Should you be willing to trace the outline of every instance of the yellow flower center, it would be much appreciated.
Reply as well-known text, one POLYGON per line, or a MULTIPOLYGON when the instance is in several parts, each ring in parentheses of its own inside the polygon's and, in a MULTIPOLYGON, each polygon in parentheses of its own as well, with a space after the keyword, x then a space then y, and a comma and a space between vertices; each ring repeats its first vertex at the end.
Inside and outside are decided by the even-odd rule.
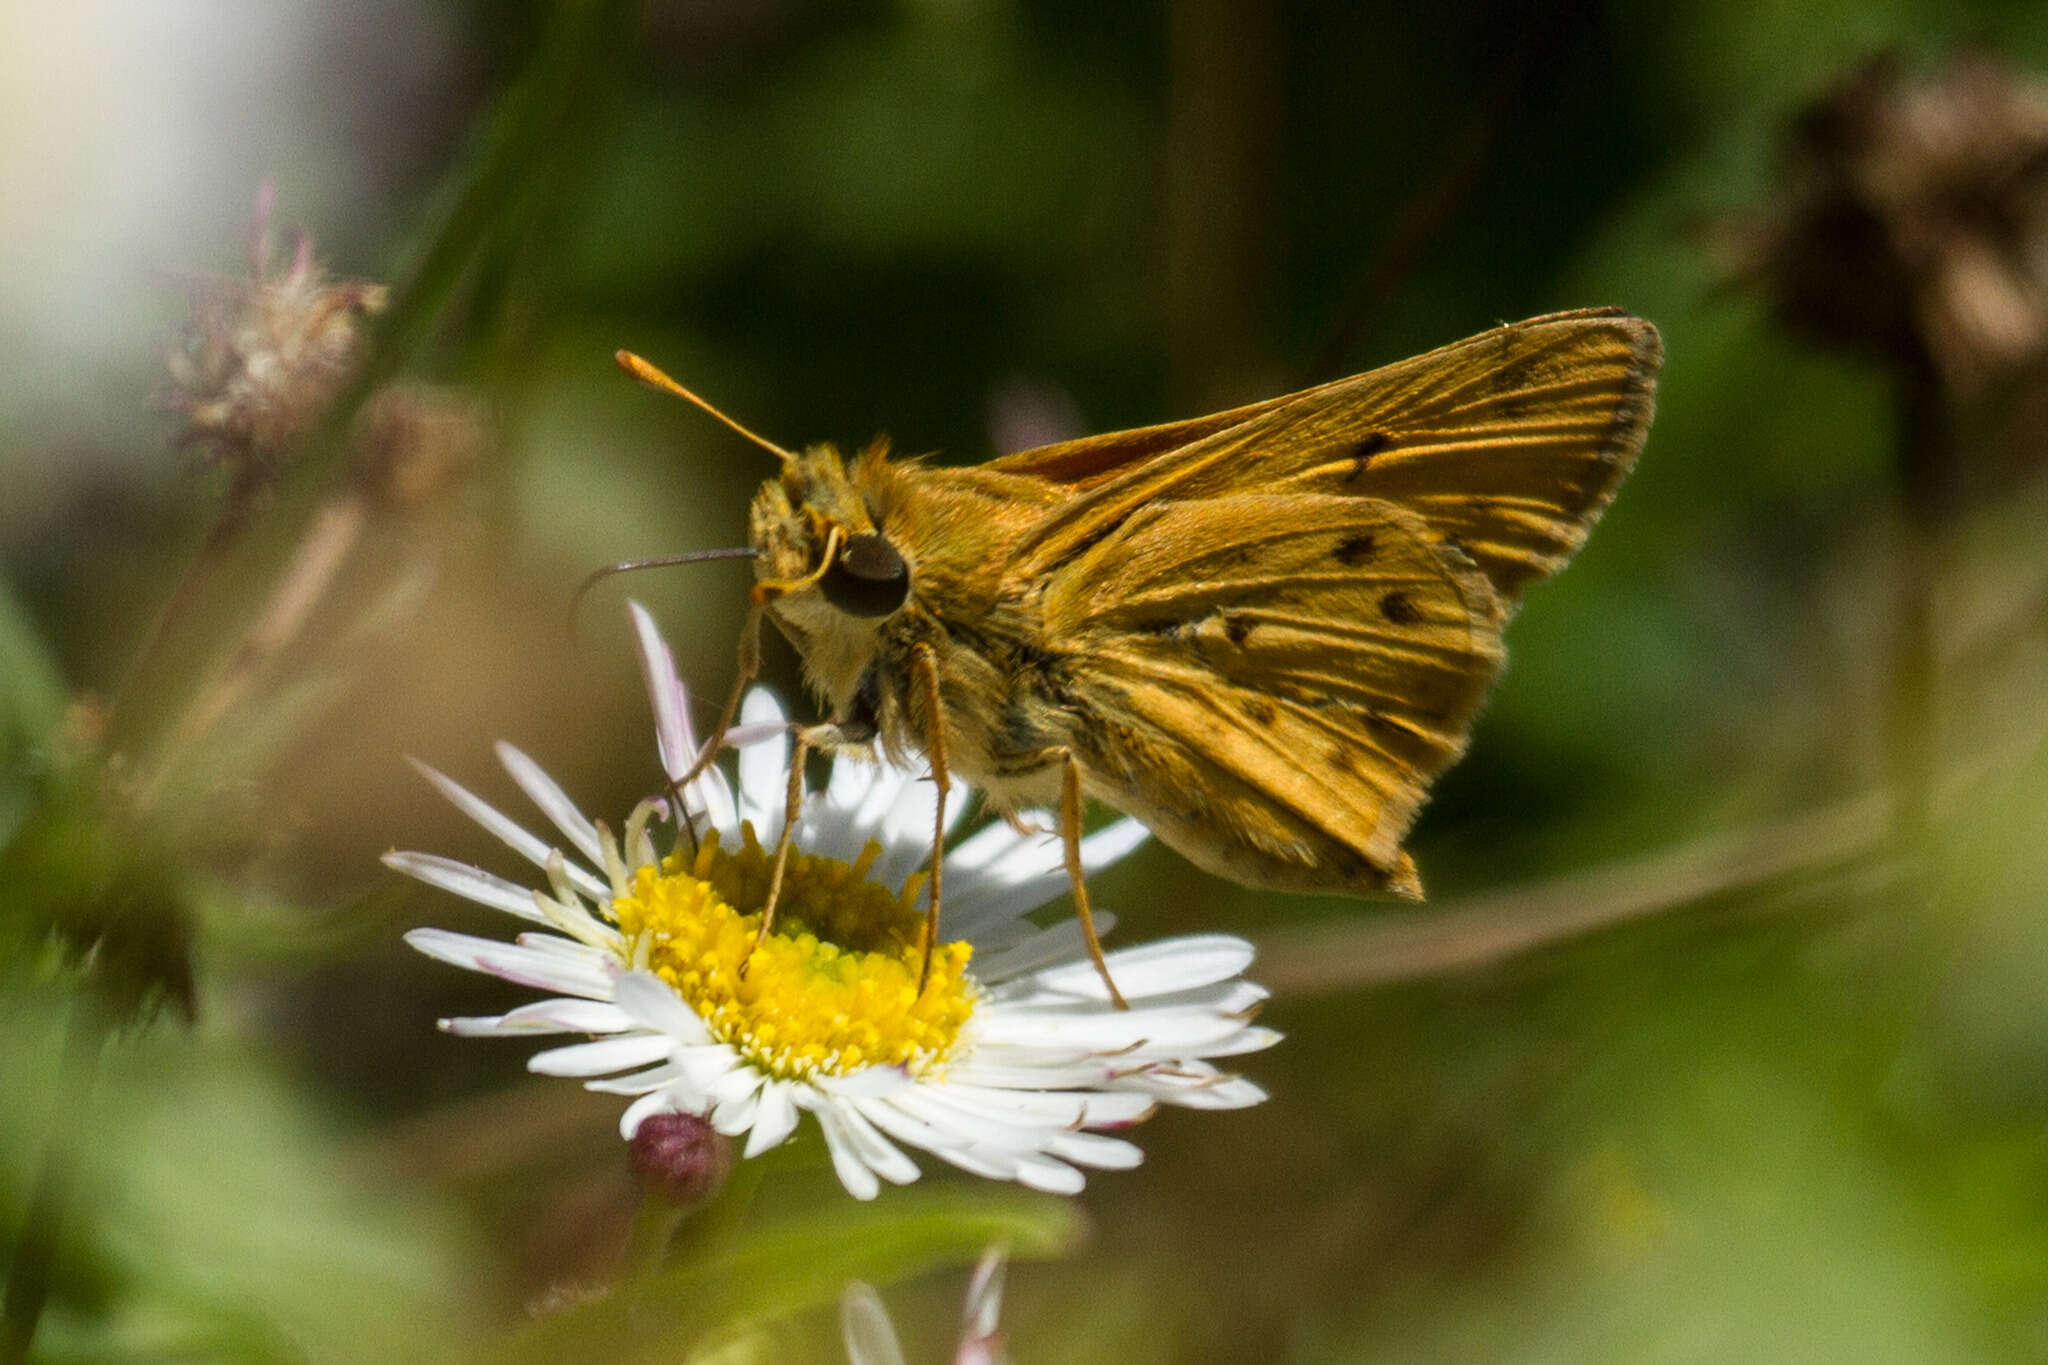
POLYGON ((924 965, 924 916, 914 905, 924 877, 920 875, 895 895, 865 875, 882 850, 872 841, 853 864, 791 850, 772 931, 755 944, 774 860, 746 824, 740 850, 725 851, 715 831, 704 839, 686 872, 682 853, 634 873, 629 895, 613 899, 613 914, 645 966, 666 981, 704 1020, 711 1034, 772 1075, 788 1079, 853 1072, 875 1064, 923 1070, 947 1057, 975 1006, 976 988, 966 971, 972 949, 966 942, 943 943, 932 955, 927 983, 918 989, 924 965))

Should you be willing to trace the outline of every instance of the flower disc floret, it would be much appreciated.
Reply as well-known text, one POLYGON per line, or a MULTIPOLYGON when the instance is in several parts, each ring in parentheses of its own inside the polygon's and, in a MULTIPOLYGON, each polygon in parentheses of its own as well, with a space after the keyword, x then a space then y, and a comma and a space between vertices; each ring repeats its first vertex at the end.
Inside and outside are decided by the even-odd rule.
POLYGON ((972 949, 966 942, 945 943, 934 954, 924 983, 923 915, 915 908, 921 877, 894 895, 866 874, 883 849, 872 840, 853 863, 791 851, 773 930, 756 944, 773 862, 748 825, 737 851, 726 851, 714 829, 685 868, 682 855, 637 870, 611 908, 620 929, 634 945, 634 957, 670 986, 701 1017, 711 1034, 769 1075, 790 1080, 853 1073, 869 1066, 900 1067, 914 1075, 945 1061, 974 1011, 977 993, 967 969, 972 949))

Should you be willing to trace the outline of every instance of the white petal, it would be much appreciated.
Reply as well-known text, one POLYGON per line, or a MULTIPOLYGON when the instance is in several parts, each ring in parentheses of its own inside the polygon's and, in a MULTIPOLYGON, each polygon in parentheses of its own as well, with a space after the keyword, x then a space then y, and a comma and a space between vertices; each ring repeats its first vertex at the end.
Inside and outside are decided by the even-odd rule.
POLYGON ((865 1111, 875 1124, 897 1140, 930 1153, 959 1168, 982 1178, 1009 1180, 1014 1178, 1016 1167, 1015 1158, 997 1149, 979 1146, 968 1135, 949 1128, 942 1129, 903 1110, 895 1100, 875 1103, 865 1111))
POLYGON ((603 1076, 659 1061, 667 1057, 673 1047, 672 1041, 662 1035, 634 1033, 551 1049, 535 1054, 528 1062, 528 1069, 538 1074, 575 1077, 603 1076))
POLYGON ((899 1066, 871 1065, 846 1075, 820 1075, 811 1082, 813 1087, 835 1098, 849 1099, 870 1098, 894 1093, 917 1083, 899 1066))
POLYGON ((841 1299, 841 1318, 842 1338, 850 1365, 904 1365, 905 1357, 885 1306, 874 1289, 863 1282, 853 1281, 846 1286, 841 1299))
POLYGON ((529 1036, 571 1032, 597 1034, 620 1032, 634 1026, 630 1018, 609 1004, 589 999, 551 999, 518 1007, 502 1016, 490 1018, 451 1019, 443 1022, 448 1032, 465 1037, 500 1036, 529 1036))
POLYGON ((996 1044, 1012 1043, 1083 1048, 1100 1053, 1117 1053, 1142 1048, 1184 1055, 1198 1055, 1203 1044, 1218 1043, 1242 1030, 1242 1022, 1202 1010, 1144 1009, 1113 1011, 1089 1007, 1072 1009, 1024 1007, 996 1004, 979 1011, 974 1019, 975 1037, 996 1044))
MULTIPOLYGON (((529 832, 461 785, 428 765, 412 760, 413 766, 453 804, 515 852, 537 867, 545 869, 554 851, 552 846, 529 832)), ((567 864, 568 874, 579 892, 600 903, 608 902, 610 886, 589 869, 577 864, 567 864)))
MULTIPOLYGON (((1014 946, 984 955, 981 941, 977 939, 974 972, 978 980, 994 986, 1085 954, 1085 938, 1078 918, 1069 918, 1047 929, 1038 931, 1014 946)), ((1116 917, 1106 912, 1095 912, 1094 921, 1098 936, 1105 936, 1115 927, 1116 917)), ((1016 984, 1034 996, 1044 994, 1036 979, 1016 984)), ((1116 977, 1119 988, 1130 998, 1135 998, 1120 975, 1116 977)), ((1006 1000, 1015 998, 1014 991, 999 991, 996 996, 1006 1000)), ((1083 961, 1091 974, 1096 974, 1092 961, 1083 961)), ((1010 924, 1028 924, 1028 921, 1010 920, 1010 924)))
POLYGON ((644 1027, 657 1030, 675 1040, 688 1045, 704 1044, 712 1040, 701 1017, 659 976, 647 971, 629 971, 618 974, 613 986, 613 1001, 644 1027))
POLYGON ((1151 1063, 1089 1056, 1084 1059, 1051 1064, 1030 1064, 1010 1065, 984 1060, 985 1048, 969 1062, 949 1064, 948 1080, 967 1084, 1007 1088, 1063 1090, 1101 1085, 1151 1063))
MULTIPOLYGON (((975 923, 1018 916, 1049 902, 1069 890, 1062 841, 1057 835, 1039 836, 1039 843, 1019 850, 989 871, 988 883, 977 882, 961 909, 975 923)), ((1083 872, 1090 876, 1118 861, 1144 843, 1150 833, 1136 820, 1125 819, 1082 838, 1083 872)))
POLYGON ((899 1185, 915 1182, 922 1174, 916 1164, 902 1150, 876 1129, 865 1114, 862 1106, 855 1104, 838 1107, 834 1112, 845 1125, 848 1137, 855 1144, 863 1162, 885 1179, 899 1185))
POLYGON ((800 1116, 786 1083, 771 1080, 763 1087, 756 1116, 743 1155, 752 1158, 778 1145, 789 1137, 796 1127, 800 1116))
POLYGON ((1127 1141, 1094 1133, 1066 1133, 1053 1136, 1046 1144, 1047 1153, 1076 1164, 1101 1169, 1134 1169, 1143 1162, 1143 1150, 1127 1141))
MULTIPOLYGON (((1201 935, 1168 939, 1112 952, 1105 957, 1112 976, 1127 999, 1137 1002, 1147 997, 1201 987, 1239 975, 1250 965, 1255 954, 1250 943, 1228 935, 1201 935)), ((1109 998, 1100 974, 1091 962, 1079 961, 1040 972, 1036 983, 1046 990, 1106 1003, 1109 998)))
POLYGON ((386 867, 440 889, 532 922, 547 923, 546 917, 534 906, 534 891, 465 863, 437 855, 413 852, 388 852, 380 859, 386 867))
POLYGON ((684 1112, 677 1108, 673 1096, 661 1091, 654 1091, 640 1096, 627 1106, 620 1116, 620 1131, 623 1139, 631 1142, 642 1122, 657 1113, 684 1112))
MULTIPOLYGON (((773 845, 781 829, 789 766, 790 742, 786 733, 779 742, 758 743, 741 750, 738 756, 738 802, 740 819, 751 822, 764 845, 773 845)), ((760 687, 749 691, 742 704, 740 721, 748 725, 787 722, 784 711, 772 693, 760 687)))
POLYGON ((732 1138, 753 1128, 759 1110, 760 1088, 757 1077, 755 1086, 743 1094, 732 1096, 717 1103, 711 1116, 712 1125, 721 1134, 732 1138))
POLYGON ((605 862, 602 842, 594 824, 580 811, 559 786, 535 761, 511 744, 500 740, 494 747, 500 761, 520 788, 589 862, 601 866, 605 862))
POLYGON ((1118 1083, 1120 1087, 1149 1094, 1163 1103, 1194 1109, 1236 1109, 1258 1104, 1267 1098, 1266 1093, 1252 1082, 1220 1072, 1196 1062, 1187 1064, 1178 1073, 1163 1068, 1134 1074, 1118 1083))
POLYGON ((1016 1179, 1020 1184, 1046 1192, 1065 1195, 1079 1194, 1085 1187, 1085 1176, 1078 1169, 1048 1157, 1026 1158, 1019 1159, 1016 1179))
POLYGON ((827 787, 823 795, 824 800, 843 813, 858 808, 872 787, 878 773, 878 765, 872 757, 849 753, 834 758, 827 787))
POLYGON ((937 787, 922 772, 912 780, 905 782, 884 815, 878 836, 885 850, 871 873, 872 878, 886 886, 898 886, 914 872, 927 865, 932 846, 937 805, 937 787))
POLYGON ((874 1199, 879 1192, 879 1182, 876 1175, 861 1158, 836 1107, 829 1104, 813 1105, 836 1173, 847 1191, 856 1199, 866 1201, 874 1199))
POLYGON ((403 938, 411 947, 438 960, 471 970, 483 972, 535 989, 606 1000, 610 992, 610 978, 597 966, 563 954, 430 928, 410 930, 403 938))
POLYGON ((639 1071, 615 1076, 596 1078, 584 1081, 584 1088, 591 1092, 635 1097, 644 1096, 654 1092, 673 1092, 694 1103, 698 1097, 689 1087, 677 1068, 667 1061, 639 1071))

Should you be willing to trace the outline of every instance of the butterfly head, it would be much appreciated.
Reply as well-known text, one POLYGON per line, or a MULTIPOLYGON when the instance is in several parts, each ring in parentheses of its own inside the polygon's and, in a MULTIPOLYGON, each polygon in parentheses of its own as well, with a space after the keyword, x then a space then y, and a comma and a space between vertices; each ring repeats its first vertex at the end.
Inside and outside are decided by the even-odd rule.
POLYGON ((891 616, 903 607, 911 591, 911 564, 883 528, 884 508, 876 496, 886 462, 878 450, 864 456, 850 469, 835 447, 819 444, 799 453, 756 495, 751 514, 751 540, 757 551, 756 568, 759 579, 784 585, 781 615, 800 619, 821 615, 870 622, 891 616))

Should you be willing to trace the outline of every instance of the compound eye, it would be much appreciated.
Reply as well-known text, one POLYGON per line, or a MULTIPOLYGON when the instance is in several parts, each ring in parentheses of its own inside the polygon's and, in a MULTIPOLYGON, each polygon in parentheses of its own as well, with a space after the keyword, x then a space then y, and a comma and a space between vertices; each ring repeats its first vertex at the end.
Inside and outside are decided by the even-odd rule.
POLYGON ((908 566, 893 545, 880 533, 869 532, 849 536, 821 580, 821 589, 828 603, 851 615, 872 618, 886 617, 899 610, 909 595, 910 583, 908 566))

